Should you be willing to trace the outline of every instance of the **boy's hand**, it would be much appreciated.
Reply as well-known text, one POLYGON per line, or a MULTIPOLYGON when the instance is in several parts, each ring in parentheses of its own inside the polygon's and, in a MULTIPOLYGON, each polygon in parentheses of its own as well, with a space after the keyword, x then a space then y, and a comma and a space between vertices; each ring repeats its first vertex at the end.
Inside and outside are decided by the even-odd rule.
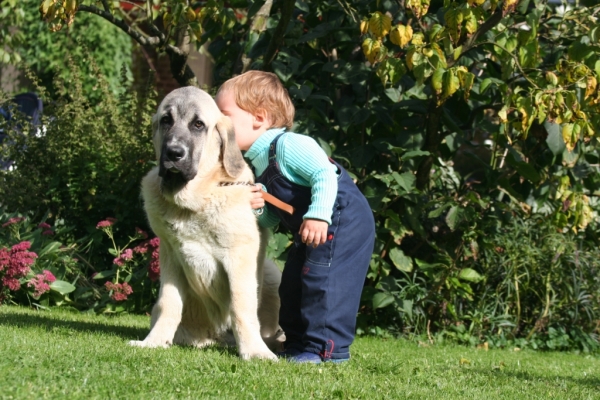
POLYGON ((299 231, 303 243, 315 247, 326 242, 327 238, 328 223, 324 221, 315 219, 304 219, 299 231))
POLYGON ((252 186, 251 187, 252 196, 251 201, 251 205, 252 209, 259 209, 264 207, 265 206, 265 202, 262 196, 262 185, 258 184, 256 184, 252 186))

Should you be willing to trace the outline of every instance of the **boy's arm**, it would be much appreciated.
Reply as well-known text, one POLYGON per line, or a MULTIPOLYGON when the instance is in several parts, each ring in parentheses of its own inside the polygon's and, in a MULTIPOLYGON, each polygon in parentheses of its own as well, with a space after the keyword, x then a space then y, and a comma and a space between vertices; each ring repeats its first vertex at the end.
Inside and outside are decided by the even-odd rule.
MULTIPOLYGON (((311 203, 303 219, 319 219, 331 224, 331 217, 338 190, 336 168, 329 160, 325 153, 315 140, 307 136, 299 135, 283 135, 281 148, 278 147, 280 166, 285 171, 302 179, 306 185, 311 186, 311 203)), ((293 175, 287 178, 294 178, 293 175)))

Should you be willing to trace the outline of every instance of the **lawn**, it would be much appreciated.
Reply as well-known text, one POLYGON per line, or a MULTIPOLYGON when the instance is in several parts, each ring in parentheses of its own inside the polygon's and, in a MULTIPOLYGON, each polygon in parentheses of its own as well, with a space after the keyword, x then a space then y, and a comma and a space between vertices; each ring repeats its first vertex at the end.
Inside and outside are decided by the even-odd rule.
POLYGON ((99 316, 56 309, 49 311, 36 311, 24 308, 0 306, 0 399, 78 398, 127 399, 214 398, 237 399, 306 399, 313 398, 370 399, 533 399, 600 399, 600 356, 578 354, 504 350, 485 350, 449 345, 424 347, 409 341, 372 338, 358 338, 352 348, 352 360, 345 364, 298 365, 260 361, 243 362, 237 357, 234 349, 214 347, 202 350, 192 348, 148 349, 134 348, 127 345, 128 340, 144 338, 148 331, 149 317, 128 315, 114 316, 99 316))

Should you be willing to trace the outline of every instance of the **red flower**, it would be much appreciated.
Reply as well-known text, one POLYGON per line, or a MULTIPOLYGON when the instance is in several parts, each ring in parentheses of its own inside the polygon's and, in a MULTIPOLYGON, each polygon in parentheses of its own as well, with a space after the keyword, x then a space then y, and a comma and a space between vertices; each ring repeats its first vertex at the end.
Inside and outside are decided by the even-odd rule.
POLYGON ((112 226, 113 224, 113 222, 106 220, 104 220, 97 223, 96 229, 100 229, 112 226))
POLYGON ((23 217, 12 217, 14 218, 10 218, 7 222, 2 225, 3 228, 20 222, 25 220, 25 218, 23 217))
POLYGON ((42 235, 49 236, 55 235, 53 234, 55 233, 51 230, 46 230, 42 232, 42 235))
POLYGON ((122 301, 126 300, 129 295, 133 293, 132 287, 125 282, 120 284, 116 284, 109 281, 105 283, 105 286, 108 291, 112 291, 111 298, 115 301, 122 301))
POLYGON ((11 291, 16 291, 20 289, 20 284, 19 280, 27 275, 30 271, 30 267, 35 261, 37 257, 36 253, 27 251, 32 244, 26 240, 15 245, 9 250, 5 248, 0 248, 0 274, 1 278, 0 293, 4 287, 11 291))
POLYGON ((38 228, 43 229, 51 229, 51 225, 50 225, 47 223, 43 222, 38 225, 38 228))
POLYGON ((34 287, 34 297, 39 298, 43 294, 50 291, 50 283, 56 281, 55 277, 49 270, 44 270, 42 274, 39 274, 30 280, 27 286, 30 287, 34 287))
POLYGON ((146 232, 141 229, 137 227, 135 228, 136 232, 136 235, 139 236, 144 239, 147 239, 148 235, 146 232))

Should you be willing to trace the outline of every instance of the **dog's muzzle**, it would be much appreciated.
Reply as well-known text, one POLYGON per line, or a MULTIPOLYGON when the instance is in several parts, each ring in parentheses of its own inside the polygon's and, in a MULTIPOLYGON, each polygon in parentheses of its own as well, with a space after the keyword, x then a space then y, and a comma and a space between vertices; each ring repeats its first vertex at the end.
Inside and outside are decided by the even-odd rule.
POLYGON ((170 189, 174 189, 184 185, 195 177, 196 173, 193 163, 190 148, 179 143, 165 143, 162 148, 159 169, 159 175, 163 180, 163 185, 170 189))

